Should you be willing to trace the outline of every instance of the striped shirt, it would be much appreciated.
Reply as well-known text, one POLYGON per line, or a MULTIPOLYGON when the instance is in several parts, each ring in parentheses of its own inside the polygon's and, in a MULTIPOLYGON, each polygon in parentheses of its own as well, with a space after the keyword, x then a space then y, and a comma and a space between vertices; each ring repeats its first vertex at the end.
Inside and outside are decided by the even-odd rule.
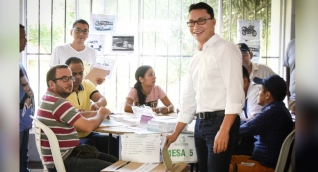
MULTIPOLYGON (((41 104, 38 110, 37 119, 47 126, 55 133, 59 143, 61 154, 68 150, 73 148, 79 145, 79 139, 78 135, 73 126, 73 125, 81 116, 71 104, 66 100, 53 92, 53 91, 49 89, 46 93, 42 98, 41 104)), ((53 162, 53 159, 48 139, 46 135, 42 131, 41 140, 41 145, 43 158, 45 162, 53 162)))

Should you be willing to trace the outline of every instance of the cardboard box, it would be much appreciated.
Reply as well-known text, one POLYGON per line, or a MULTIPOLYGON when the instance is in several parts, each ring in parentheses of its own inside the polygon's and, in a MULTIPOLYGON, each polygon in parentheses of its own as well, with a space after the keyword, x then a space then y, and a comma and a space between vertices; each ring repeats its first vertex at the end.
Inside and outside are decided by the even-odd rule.
MULTIPOLYGON (((127 162, 125 161, 117 161, 117 162, 106 168, 101 171, 102 172, 108 172, 115 171, 126 172, 135 170, 141 166, 144 164, 142 163, 130 162, 130 163, 124 166, 117 170, 115 170, 127 162)), ((187 172, 188 170, 188 163, 175 163, 169 172, 187 172)), ((150 171, 154 172, 166 172, 165 167, 163 163, 159 163, 155 168, 150 171)))

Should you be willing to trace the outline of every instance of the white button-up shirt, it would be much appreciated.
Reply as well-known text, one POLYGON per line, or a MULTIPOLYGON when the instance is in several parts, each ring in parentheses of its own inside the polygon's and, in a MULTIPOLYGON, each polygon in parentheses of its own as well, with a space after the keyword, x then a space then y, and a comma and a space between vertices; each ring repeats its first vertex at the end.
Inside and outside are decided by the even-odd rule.
POLYGON ((275 74, 271 68, 263 64, 258 64, 251 61, 252 66, 252 70, 249 77, 250 77, 251 82, 252 81, 254 77, 258 77, 263 79, 271 75, 275 74))
POLYGON ((243 79, 242 74, 242 56, 238 47, 232 43, 222 39, 217 35, 213 35, 203 46, 202 51, 198 51, 193 57, 190 62, 186 86, 183 95, 180 111, 178 117, 178 122, 189 123, 193 120, 193 112, 211 112, 221 110, 225 110, 225 114, 239 114, 241 113, 244 100, 243 79))

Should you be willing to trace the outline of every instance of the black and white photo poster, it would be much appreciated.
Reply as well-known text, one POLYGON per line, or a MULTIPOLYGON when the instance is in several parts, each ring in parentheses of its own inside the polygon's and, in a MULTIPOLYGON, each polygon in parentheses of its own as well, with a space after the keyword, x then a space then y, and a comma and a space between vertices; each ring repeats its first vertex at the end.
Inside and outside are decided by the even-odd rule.
POLYGON ((90 31, 92 33, 108 33, 115 32, 116 20, 116 16, 114 15, 95 14, 91 14, 91 18, 90 31))
POLYGON ((261 40, 262 30, 262 21, 260 20, 238 20, 237 23, 237 30, 238 40, 261 40))
POLYGON ((134 36, 123 36, 113 35, 112 38, 112 51, 115 52, 134 52, 134 36))

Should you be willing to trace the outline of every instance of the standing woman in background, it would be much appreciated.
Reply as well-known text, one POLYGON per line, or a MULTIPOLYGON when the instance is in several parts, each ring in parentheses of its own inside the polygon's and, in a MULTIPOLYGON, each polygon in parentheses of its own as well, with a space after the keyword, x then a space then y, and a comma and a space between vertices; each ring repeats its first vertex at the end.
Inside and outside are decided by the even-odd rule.
POLYGON ((155 72, 154 72, 152 67, 147 65, 143 65, 145 66, 141 66, 136 70, 135 77, 136 81, 137 81, 134 86, 130 91, 127 96, 124 110, 126 112, 133 112, 131 107, 132 105, 137 106, 143 105, 150 106, 153 110, 154 112, 158 113, 167 114, 174 111, 174 107, 173 105, 165 93, 160 86, 156 85, 155 86, 156 79, 155 72), (158 103, 158 99, 162 100, 160 101, 166 106, 162 107, 157 107, 158 103))

